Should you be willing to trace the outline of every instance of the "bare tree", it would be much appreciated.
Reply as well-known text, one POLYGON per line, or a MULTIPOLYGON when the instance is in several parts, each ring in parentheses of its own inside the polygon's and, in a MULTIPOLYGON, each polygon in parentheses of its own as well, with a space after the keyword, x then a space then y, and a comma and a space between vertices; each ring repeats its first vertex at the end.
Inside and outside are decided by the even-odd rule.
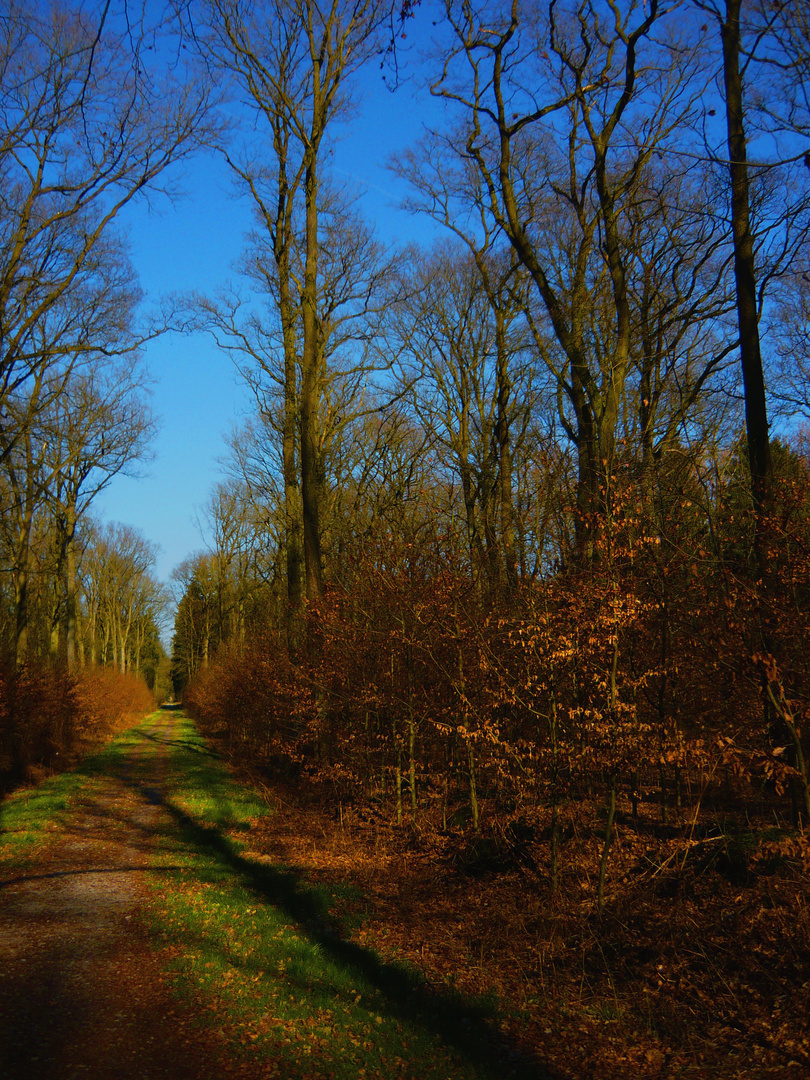
POLYGON ((493 216, 480 172, 472 160, 452 151, 452 140, 434 134, 427 137, 416 148, 394 160, 393 169, 408 181, 415 193, 404 205, 413 212, 427 214, 459 238, 473 260, 490 309, 494 332, 495 358, 496 412, 492 435, 497 461, 497 495, 500 506, 501 539, 506 581, 510 589, 515 587, 517 570, 513 490, 513 404, 514 382, 513 363, 516 350, 510 340, 512 327, 525 311, 527 276, 513 248, 504 251, 504 235, 493 216))
POLYGON ((138 646, 144 642, 143 623, 153 619, 157 621, 164 616, 168 600, 164 589, 152 576, 158 548, 130 526, 112 523, 93 531, 84 545, 80 569, 86 606, 85 631, 87 642, 86 653, 91 664, 99 662, 113 665, 123 672, 139 668, 138 646))
MULTIPOLYGON (((294 292, 286 296, 273 242, 265 230, 254 231, 238 267, 250 289, 249 296, 229 287, 214 298, 194 297, 195 324, 206 329, 231 356, 255 395, 259 416, 251 433, 269 439, 265 461, 276 473, 271 485, 283 491, 284 536, 280 548, 286 552, 288 639, 295 643, 295 617, 302 597, 300 585, 303 520, 300 478, 302 355, 294 350, 290 366, 289 329, 295 342, 303 341, 304 244, 301 235, 295 233, 286 268, 294 292)), ((322 563, 330 543, 333 466, 341 444, 341 431, 368 407, 366 388, 374 372, 391 363, 372 347, 376 327, 396 298, 398 255, 389 255, 349 205, 343 193, 331 191, 322 200, 317 294, 317 413, 310 419, 315 440, 317 501, 319 508, 319 541, 322 563)))
MULTIPOLYGON (((135 313, 140 297, 131 267, 121 249, 121 240, 111 233, 100 239, 71 288, 43 312, 31 331, 31 339, 50 360, 5 395, 5 424, 0 427, 0 463, 8 479, 10 499, 3 512, 14 521, 13 565, 16 584, 15 653, 19 663, 25 659, 27 650, 29 558, 31 532, 36 512, 45 511, 58 536, 60 577, 74 561, 72 547, 77 520, 112 477, 142 456, 153 426, 143 399, 144 377, 137 361, 131 358, 142 341, 136 332, 135 313)), ((74 593, 72 583, 66 593, 63 611, 70 664, 74 663, 73 632, 74 593)), ((75 568, 66 581, 75 581, 75 568)))
POLYGON ((720 27, 723 55, 723 75, 729 160, 730 212, 733 240, 740 355, 745 396, 745 409, 752 496, 757 510, 764 508, 768 490, 773 478, 764 376, 759 333, 759 314, 754 249, 754 237, 751 222, 751 199, 748 167, 741 64, 742 36, 740 22, 742 0, 725 0, 725 10, 714 8, 720 27))
POLYGON ((223 584, 216 554, 200 551, 183 561, 171 574, 176 590, 177 612, 175 620, 175 662, 179 659, 184 668, 187 682, 198 668, 206 669, 219 641, 216 635, 219 590, 223 584))
POLYGON ((276 269, 285 362, 284 467, 286 488, 292 490, 292 417, 297 415, 300 449, 299 467, 307 598, 315 601, 322 591, 321 508, 319 474, 319 423, 321 367, 319 304, 320 215, 322 204, 322 163, 328 129, 345 104, 344 84, 352 73, 378 52, 391 7, 380 0, 361 0, 357 3, 334 0, 325 8, 309 0, 279 0, 267 5, 244 0, 210 0, 194 12, 194 31, 208 65, 231 79, 240 105, 266 124, 269 151, 264 161, 228 152, 228 160, 253 198, 270 242, 276 269), (302 278, 296 294, 292 268, 296 207, 300 202, 303 238, 302 278), (300 385, 295 387, 295 360, 300 354, 300 385), (300 305, 300 338, 295 324, 300 305))
POLYGON ((810 281, 807 273, 799 274, 784 284, 771 325, 773 347, 776 354, 774 396, 789 419, 795 418, 798 412, 806 424, 810 423, 810 281))
POLYGON ((508 239, 533 282, 556 347, 546 355, 573 416, 560 415, 578 452, 577 529, 580 557, 589 556, 591 520, 600 510, 614 458, 625 385, 632 367, 633 319, 629 285, 627 212, 657 153, 676 153, 675 140, 692 117, 703 85, 695 76, 700 40, 690 40, 690 49, 678 48, 669 5, 612 2, 551 5, 547 17, 519 0, 487 10, 448 0, 446 14, 451 43, 431 90, 464 110, 463 137, 455 142, 457 152, 477 168, 488 212, 508 239), (588 323, 596 310, 602 315, 598 334, 592 335, 588 323), (558 239, 551 249, 546 242, 551 233, 558 239))
POLYGON ((58 546, 58 575, 62 585, 63 599, 62 636, 68 669, 76 665, 77 574, 76 535, 78 522, 88 512, 97 497, 118 474, 133 475, 147 454, 155 426, 145 395, 145 376, 128 358, 115 366, 110 364, 87 371, 75 372, 40 423, 45 433, 47 471, 51 477, 47 498, 54 520, 58 546))
POLYGON ((773 479, 761 325, 768 297, 779 278, 791 278, 807 269, 805 253, 810 222, 810 185, 807 178, 807 140, 810 135, 810 116, 807 18, 802 5, 761 2, 757 0, 694 0, 694 4, 716 32, 715 56, 722 90, 723 139, 707 140, 712 156, 723 167, 728 204, 727 218, 733 258, 737 333, 743 388, 751 498, 757 521, 754 538, 755 554, 759 552, 759 520, 769 504, 773 479))
POLYGON ((512 259, 455 244, 439 246, 430 254, 421 254, 408 286, 410 297, 391 314, 383 347, 395 352, 405 399, 410 401, 438 456, 460 485, 469 556, 476 573, 483 575, 489 589, 516 584, 515 528, 512 495, 513 454, 539 393, 527 352, 531 343, 519 281, 512 259))
MULTIPOLYGON (((43 321, 52 321, 55 308, 62 319, 82 305, 84 283, 94 276, 106 235, 121 210, 144 192, 154 188, 167 167, 196 148, 202 138, 210 94, 199 84, 172 80, 171 72, 144 71, 144 56, 133 57, 129 35, 115 35, 105 8, 98 14, 65 4, 29 5, 12 0, 5 5, 0 61, 3 76, 0 94, 0 420, 5 433, 3 454, 10 452, 23 424, 32 418, 16 409, 13 419, 6 411, 11 396, 26 394, 30 405, 46 406, 47 400, 29 389, 56 366, 67 376, 66 358, 78 359, 100 344, 87 341, 79 319, 77 337, 71 342, 69 319, 58 334, 42 332, 43 321)), ((52 396, 59 393, 59 380, 48 381, 52 396)))

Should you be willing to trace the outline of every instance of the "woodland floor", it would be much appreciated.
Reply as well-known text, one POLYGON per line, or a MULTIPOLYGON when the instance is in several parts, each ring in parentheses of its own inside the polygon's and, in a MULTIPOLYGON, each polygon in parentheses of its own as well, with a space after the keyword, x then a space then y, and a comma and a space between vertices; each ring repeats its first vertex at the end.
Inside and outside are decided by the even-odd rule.
POLYGON ((712 1080, 797 1080, 810 1076, 810 837, 774 827, 773 806, 761 806, 759 824, 750 821, 750 805, 741 807, 729 791, 717 805, 671 812, 668 826, 660 825, 660 809, 652 793, 636 817, 618 814, 603 916, 596 914, 594 898, 600 851, 599 807, 576 807, 564 821, 559 890, 549 894, 547 840, 511 846, 441 830, 392 827, 390 821, 340 808, 324 789, 297 783, 286 792, 276 780, 267 787, 267 799, 277 812, 265 819, 256 846, 301 869, 311 881, 353 883, 365 898, 355 915, 363 922, 353 939, 389 958, 405 959, 423 970, 428 980, 499 1001, 504 1042, 542 1062, 558 1080, 650 1080, 667 1077, 712 1080))
MULTIPOLYGON (((241 775, 262 788, 274 812, 254 823, 244 856, 282 862, 310 882, 353 886, 335 929, 365 948, 420 968, 429 984, 498 999, 504 1045, 520 1048, 560 1080, 679 1077, 777 1080, 810 1077, 810 940, 807 845, 803 837, 768 839, 766 829, 742 833, 727 819, 723 832, 703 821, 699 830, 655 825, 653 807, 642 807, 639 820, 619 819, 605 914, 593 911, 593 876, 598 857, 595 822, 567 822, 559 891, 549 895, 541 843, 525 846, 521 865, 462 835, 401 827, 336 806, 326 789, 241 775)), ((195 1023, 206 1004, 175 998, 163 955, 141 927, 140 913, 150 904, 146 882, 154 834, 162 823, 161 778, 165 741, 147 741, 133 750, 121 774, 97 781, 77 812, 23 868, 0 875, 0 1076, 1 1080, 165 1078, 227 1080, 264 1076, 262 1065, 231 1060, 220 1032, 195 1023)))

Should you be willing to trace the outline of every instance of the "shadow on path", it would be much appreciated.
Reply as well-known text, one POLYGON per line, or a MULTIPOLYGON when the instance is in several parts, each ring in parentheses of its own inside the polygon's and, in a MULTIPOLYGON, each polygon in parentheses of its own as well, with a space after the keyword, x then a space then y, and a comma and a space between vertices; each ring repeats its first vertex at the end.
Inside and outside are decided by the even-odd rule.
MULTIPOLYGON (((223 1054, 223 1039, 197 1028, 191 1007, 176 1002, 164 982, 164 973, 152 942, 138 920, 145 875, 169 873, 173 866, 158 868, 145 858, 170 836, 177 849, 176 828, 161 810, 139 794, 135 776, 157 783, 163 765, 139 753, 139 744, 122 756, 121 768, 104 766, 100 756, 70 778, 72 793, 53 813, 55 802, 47 788, 25 800, 34 834, 46 843, 43 848, 28 849, 23 867, 6 862, 0 889, 0 1080, 236 1080, 245 1074, 223 1054), (78 782, 83 775, 94 782, 88 786, 78 782)), ((250 1080, 262 1080, 269 1073, 258 1069, 250 1080)))
MULTIPOLYGON (((0 883, 0 890, 22 883, 30 883, 40 881, 57 880, 84 875, 89 875, 131 873, 141 873, 145 872, 162 874, 180 870, 180 866, 164 866, 157 868, 150 864, 129 865, 64 869, 56 870, 38 874, 21 874, 17 877, 3 879, 0 883)), ((0 1073, 0 1080, 2 1080, 2 1073, 0 1073)))

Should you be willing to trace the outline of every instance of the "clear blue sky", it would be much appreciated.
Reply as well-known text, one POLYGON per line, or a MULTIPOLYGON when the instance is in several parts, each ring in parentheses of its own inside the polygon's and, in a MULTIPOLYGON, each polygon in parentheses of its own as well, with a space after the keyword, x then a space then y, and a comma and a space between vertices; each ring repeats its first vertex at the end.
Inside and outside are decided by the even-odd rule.
MULTIPOLYGON (((206 543, 194 522, 222 474, 219 462, 226 453, 225 437, 250 412, 251 400, 231 361, 205 335, 168 335, 148 345, 146 359, 154 384, 154 409, 160 420, 160 431, 154 443, 154 457, 142 478, 117 477, 94 505, 97 518, 132 525, 161 547, 156 576, 167 582, 174 567, 206 543)), ((236 198, 226 164, 213 155, 200 156, 185 167, 182 182, 186 197, 172 205, 159 197, 127 214, 132 258, 149 303, 168 293, 196 290, 213 294, 230 276, 251 222, 249 204, 236 198)), ((339 178, 349 176, 365 184, 364 212, 384 242, 430 241, 436 228, 395 209, 406 190, 384 167, 391 154, 412 144, 421 135, 423 118, 431 113, 435 124, 437 108, 426 93, 407 83, 391 94, 374 63, 364 72, 357 113, 349 127, 340 126, 341 139, 333 163, 339 178)), ((430 32, 430 20, 423 8, 412 36, 430 32)))

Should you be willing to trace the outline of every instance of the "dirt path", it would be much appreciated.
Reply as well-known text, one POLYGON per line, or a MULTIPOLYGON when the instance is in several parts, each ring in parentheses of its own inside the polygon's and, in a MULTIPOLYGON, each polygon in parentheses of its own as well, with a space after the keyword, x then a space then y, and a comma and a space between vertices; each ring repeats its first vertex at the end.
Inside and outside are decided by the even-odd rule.
MULTIPOLYGON (((175 1078, 182 1080, 226 1080, 247 1075, 224 1057, 214 1035, 202 1036, 191 1022, 191 1008, 180 1009, 164 985, 161 967, 138 920, 151 848, 158 833, 168 826, 157 799, 165 769, 166 749, 162 741, 144 739, 132 750, 120 775, 105 779, 55 838, 47 853, 20 872, 0 876, 0 1080, 76 1080, 87 1077, 93 1080, 175 1078)), ((163 736, 171 738, 175 719, 167 712, 163 736)))

